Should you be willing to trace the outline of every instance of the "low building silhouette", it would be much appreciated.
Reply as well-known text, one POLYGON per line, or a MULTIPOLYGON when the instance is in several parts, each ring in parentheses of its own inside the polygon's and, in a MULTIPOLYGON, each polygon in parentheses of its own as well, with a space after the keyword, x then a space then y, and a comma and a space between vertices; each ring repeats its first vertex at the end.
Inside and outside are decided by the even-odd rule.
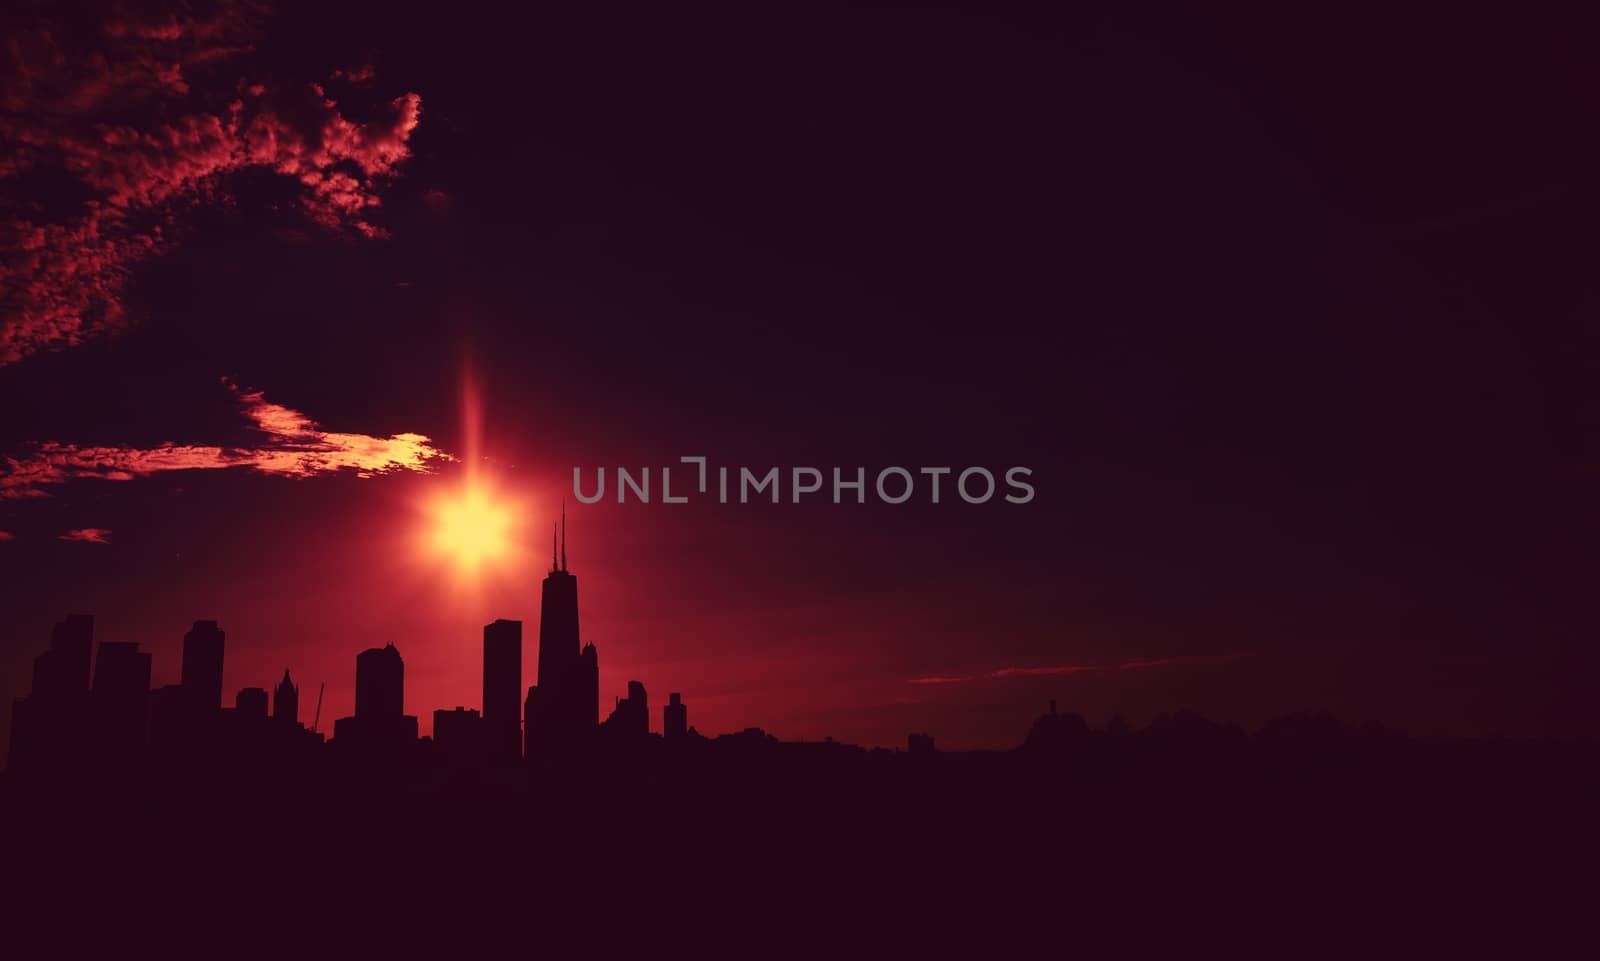
POLYGON ((455 760, 466 761, 476 761, 486 759, 490 750, 489 737, 489 727, 478 711, 458 706, 452 710, 438 709, 433 712, 433 742, 440 753, 455 760))
POLYGON ((632 738, 641 738, 647 736, 649 732, 648 704, 646 690, 641 682, 635 680, 628 683, 628 697, 618 698, 613 711, 603 726, 609 735, 632 738))
POLYGON ((663 707, 663 736, 669 740, 676 740, 686 736, 688 731, 687 708, 682 702, 680 693, 669 693, 669 703, 663 707))
POLYGON ((265 689, 257 687, 246 687, 237 692, 235 700, 235 711, 240 717, 265 720, 268 716, 268 694, 265 689))

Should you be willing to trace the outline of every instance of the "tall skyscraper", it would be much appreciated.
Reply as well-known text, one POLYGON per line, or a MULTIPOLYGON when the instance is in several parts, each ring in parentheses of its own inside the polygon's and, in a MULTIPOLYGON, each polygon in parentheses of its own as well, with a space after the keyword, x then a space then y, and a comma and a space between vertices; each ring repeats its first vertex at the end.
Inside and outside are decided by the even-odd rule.
POLYGON ((529 689, 525 725, 530 753, 541 748, 557 748, 579 742, 596 728, 599 712, 598 655, 594 645, 581 646, 580 639, 576 577, 567 568, 565 544, 565 513, 564 506, 560 525, 552 540, 552 568, 542 583, 537 684, 529 689))
POLYGON ((562 546, 558 555, 554 534, 552 544, 552 568, 544 580, 542 586, 537 685, 546 690, 566 684, 574 670, 574 661, 580 654, 580 635, 576 577, 567 570, 564 546, 565 521, 563 508, 561 531, 562 546))
POLYGON ((225 634, 214 620, 196 620, 184 639, 181 673, 181 684, 193 706, 208 712, 220 710, 222 703, 225 634))
POLYGON ((298 724, 298 687, 292 682, 289 671, 286 667, 283 678, 274 690, 272 714, 274 721, 293 727, 298 724))
POLYGON ((520 757, 521 749, 522 644, 522 621, 499 619, 484 627, 483 633, 482 724, 487 749, 493 757, 507 759, 520 757))

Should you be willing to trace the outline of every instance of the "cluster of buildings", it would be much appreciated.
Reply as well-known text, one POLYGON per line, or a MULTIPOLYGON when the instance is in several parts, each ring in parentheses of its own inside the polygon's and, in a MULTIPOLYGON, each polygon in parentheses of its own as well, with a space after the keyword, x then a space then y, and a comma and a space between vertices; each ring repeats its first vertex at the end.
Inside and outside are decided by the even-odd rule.
MULTIPOLYGON (((180 683, 151 689, 151 655, 132 643, 102 641, 94 651, 92 615, 71 615, 53 628, 50 647, 35 659, 31 693, 14 701, 9 768, 18 772, 67 766, 128 764, 140 759, 246 747, 300 752, 322 746, 320 693, 310 727, 300 721, 300 692, 288 670, 273 690, 250 686, 237 692, 232 708, 223 706, 224 632, 215 621, 196 621, 184 639, 180 683)), ((553 542, 552 568, 543 581, 536 683, 522 692, 522 622, 500 619, 483 627, 482 712, 462 707, 434 712, 433 742, 439 752, 490 762, 508 762, 580 750, 597 739, 624 741, 649 738, 649 708, 644 684, 633 680, 602 722, 597 649, 580 642, 576 577, 566 567, 564 520, 558 549, 553 542)), ((394 644, 362 651, 356 658, 355 713, 335 721, 330 744, 342 753, 382 755, 404 752, 418 744, 418 718, 404 711, 404 661, 394 644)), ((668 741, 691 737, 686 706, 675 692, 663 710, 663 735, 668 741)))
POLYGON ((49 648, 35 659, 30 694, 14 701, 8 768, 19 771, 129 765, 152 755, 159 757, 225 751, 245 745, 278 745, 288 749, 322 743, 323 738, 299 722, 299 690, 287 670, 271 696, 264 688, 248 687, 237 692, 232 708, 222 706, 225 633, 214 620, 196 621, 184 639, 180 683, 151 689, 152 655, 127 642, 93 642, 94 622, 91 615, 72 615, 54 626, 49 648))

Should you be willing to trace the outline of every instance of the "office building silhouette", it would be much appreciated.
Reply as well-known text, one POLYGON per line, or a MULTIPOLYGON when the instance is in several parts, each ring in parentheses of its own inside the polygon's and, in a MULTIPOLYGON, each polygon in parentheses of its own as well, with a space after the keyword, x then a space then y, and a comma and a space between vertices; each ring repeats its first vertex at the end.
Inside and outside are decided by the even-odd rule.
POLYGON ((496 758, 515 759, 521 756, 522 622, 516 620, 498 619, 483 628, 482 727, 487 749, 496 758))
POLYGON ((184 638, 181 673, 181 684, 194 707, 209 713, 218 711, 222 705, 225 634, 214 620, 197 620, 184 638))
POLYGON ((335 723, 334 741, 338 744, 359 749, 390 751, 415 742, 417 737, 417 717, 404 714, 404 663, 396 647, 391 643, 382 648, 367 649, 357 656, 356 702, 354 716, 338 719, 335 723))
POLYGON ((355 716, 372 720, 397 718, 403 714, 404 664, 397 648, 391 643, 382 648, 367 649, 357 656, 357 674, 355 716))
POLYGON ((543 580, 536 684, 528 689, 525 717, 525 737, 528 753, 573 746, 594 731, 599 715, 598 655, 594 645, 580 644, 576 577, 567 570, 565 543, 565 512, 563 507, 558 546, 555 533, 552 540, 552 569, 543 580))

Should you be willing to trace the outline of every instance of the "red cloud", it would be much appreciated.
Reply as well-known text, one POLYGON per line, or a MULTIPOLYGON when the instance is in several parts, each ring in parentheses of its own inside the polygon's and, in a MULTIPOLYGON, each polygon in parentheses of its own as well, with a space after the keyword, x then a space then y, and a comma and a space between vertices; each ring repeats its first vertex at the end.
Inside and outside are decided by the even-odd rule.
POLYGON ((319 85, 309 83, 273 89, 239 80, 192 87, 189 74, 215 79, 217 63, 249 52, 256 8, 221 3, 210 18, 170 15, 142 20, 116 19, 88 44, 42 23, 10 32, 0 54, 0 139, 17 147, 0 160, 0 196, 33 198, 29 177, 64 172, 80 183, 85 198, 68 212, 46 217, 44 202, 28 200, 0 211, 0 365, 38 351, 72 346, 126 322, 120 296, 135 265, 170 247, 183 212, 198 205, 224 201, 229 175, 251 168, 268 170, 299 183, 301 208, 312 221, 330 227, 347 226, 370 238, 384 233, 368 216, 380 203, 378 191, 410 154, 408 142, 420 116, 420 97, 412 92, 393 99, 364 122, 348 118, 319 85))
POLYGON ((1010 666, 975 674, 948 676, 928 676, 909 679, 909 683, 926 685, 960 683, 1023 676, 1062 675, 1091 672, 1122 671, 1165 666, 1224 663, 1251 656, 1245 652, 1216 655, 1177 656, 1160 658, 1137 659, 1102 665, 1062 665, 1027 667, 1010 666))
POLYGON ((0 530, 0 542, 14 540, 14 536, 11 532, 0 530))
POLYGON ((352 468, 361 478, 394 471, 428 471, 435 462, 455 460, 451 455, 432 446, 428 437, 407 432, 386 437, 326 431, 301 412, 267 401, 260 391, 250 391, 228 384, 243 413, 266 438, 265 444, 246 448, 167 443, 153 448, 87 447, 51 442, 41 444, 26 457, 6 458, 0 477, 0 498, 48 497, 47 487, 78 478, 129 480, 167 471, 244 468, 281 476, 306 477, 352 468))
POLYGON ((101 528, 81 528, 67 531, 59 536, 60 540, 86 543, 105 544, 109 543, 110 530, 101 528))

